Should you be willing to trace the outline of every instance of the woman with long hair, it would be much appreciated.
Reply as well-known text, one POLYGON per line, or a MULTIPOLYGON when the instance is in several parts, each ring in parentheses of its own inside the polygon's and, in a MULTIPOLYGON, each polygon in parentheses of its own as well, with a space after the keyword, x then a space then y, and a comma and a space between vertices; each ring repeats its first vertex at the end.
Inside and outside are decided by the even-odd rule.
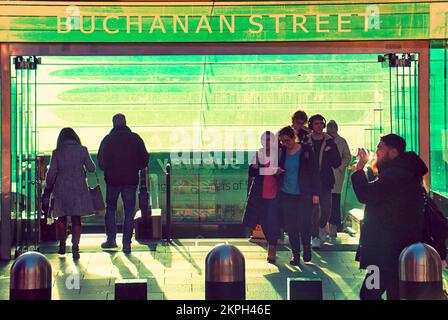
POLYGON ((53 150, 49 168, 46 179, 46 188, 52 190, 54 201, 53 215, 57 220, 57 227, 58 237, 60 241, 59 248, 59 254, 65 254, 66 249, 67 229, 67 217, 70 216, 72 224, 72 255, 75 260, 79 259, 79 244, 81 232, 81 216, 92 214, 94 211, 91 198, 86 179, 86 171, 95 172, 96 167, 91 158, 86 147, 82 146, 80 138, 72 128, 63 128, 58 136, 56 149, 53 150))
POLYGON ((280 237, 281 218, 278 211, 277 195, 277 191, 278 157, 277 139, 273 132, 267 131, 262 134, 261 139, 262 148, 259 149, 249 167, 249 176, 253 178, 249 191, 243 223, 253 230, 257 224, 261 225, 264 234, 268 243, 268 251, 267 262, 274 264, 276 261, 276 254, 278 241, 280 237))
POLYGON ((296 266, 300 264, 300 254, 301 244, 303 247, 303 258, 304 262, 308 262, 312 259, 311 244, 311 223, 313 204, 318 204, 319 200, 318 193, 318 169, 315 163, 312 145, 304 141, 296 143, 296 135, 292 127, 288 126, 281 129, 278 134, 281 144, 279 155, 280 178, 278 183, 279 187, 279 193, 278 197, 279 209, 283 217, 283 221, 288 235, 292 254, 292 258, 289 263, 296 266))

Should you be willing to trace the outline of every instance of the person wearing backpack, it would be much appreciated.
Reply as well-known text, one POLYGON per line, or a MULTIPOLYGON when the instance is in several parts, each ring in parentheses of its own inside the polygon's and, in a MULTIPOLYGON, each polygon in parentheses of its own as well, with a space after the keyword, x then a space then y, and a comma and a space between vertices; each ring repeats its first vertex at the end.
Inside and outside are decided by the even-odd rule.
POLYGON ((399 299, 399 256, 403 249, 412 244, 423 240, 424 216, 424 196, 422 192, 422 178, 428 172, 428 168, 419 156, 413 152, 405 152, 406 146, 405 140, 396 134, 389 134, 381 137, 377 147, 375 164, 378 170, 378 177, 369 183, 363 169, 369 158, 369 152, 363 149, 359 150, 358 154, 359 160, 356 167, 356 171, 351 176, 354 191, 358 200, 366 205, 361 230, 359 252, 360 269, 366 269, 370 266, 375 266, 379 269, 380 285, 379 289, 373 288, 369 289, 366 282, 372 274, 374 268, 368 273, 360 291, 360 300, 379 300, 385 291, 389 300, 399 299))

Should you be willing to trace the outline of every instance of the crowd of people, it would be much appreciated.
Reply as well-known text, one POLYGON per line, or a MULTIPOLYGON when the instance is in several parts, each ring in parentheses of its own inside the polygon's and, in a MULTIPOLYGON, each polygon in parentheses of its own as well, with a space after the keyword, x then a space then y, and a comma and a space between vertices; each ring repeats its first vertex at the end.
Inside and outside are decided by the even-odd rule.
POLYGON ((249 176, 254 177, 250 189, 243 223, 250 228, 255 228, 256 224, 260 224, 268 242, 268 255, 267 260, 271 263, 275 263, 276 248, 283 229, 287 232, 292 253, 291 265, 299 265, 301 248, 304 248, 302 257, 305 262, 311 261, 311 248, 320 248, 329 235, 333 240, 337 237, 337 233, 341 228, 341 217, 340 198, 346 170, 351 160, 351 154, 346 140, 338 134, 338 125, 333 119, 327 124, 325 118, 319 114, 314 115, 309 118, 304 111, 298 110, 291 117, 291 125, 283 128, 275 134, 269 131, 262 134, 261 141, 262 147, 257 153, 249 168, 249 176), (277 166, 274 170, 266 171, 274 162, 277 166))
MULTIPOLYGON (((352 157, 346 140, 338 135, 338 124, 333 119, 327 123, 324 117, 318 114, 312 116, 308 119, 304 111, 299 110, 292 115, 292 124, 274 133, 267 131, 261 137, 262 148, 258 151, 249 169, 249 174, 253 178, 249 191, 247 204, 243 223, 252 229, 260 223, 268 244, 267 262, 276 263, 276 249, 283 229, 288 235, 292 257, 289 264, 299 266, 301 250, 303 262, 310 262, 312 258, 312 248, 319 249, 329 235, 333 240, 341 226, 341 215, 340 196, 345 175, 352 157), (265 170, 274 164, 275 169, 265 170)), ((423 176, 428 172, 428 168, 419 156, 412 151, 406 152, 406 140, 395 134, 391 133, 381 137, 374 155, 363 148, 358 149, 358 160, 351 176, 352 185, 358 201, 365 205, 364 216, 361 227, 360 241, 356 257, 362 270, 374 265, 380 272, 380 286, 372 289, 365 284, 371 271, 367 273, 360 292, 360 299, 380 299, 386 291, 388 299, 398 299, 399 277, 399 256, 403 249, 412 244, 424 240, 424 201, 423 176), (371 166, 365 170, 365 166, 370 160, 371 166)))
MULTIPOLYGON (((318 250, 324 242, 336 238, 341 228, 341 192, 347 170, 352 157, 346 140, 338 134, 338 125, 333 119, 327 123, 323 115, 315 114, 309 118, 304 111, 300 110, 291 115, 291 124, 274 133, 267 130, 261 137, 261 147, 249 166, 249 174, 252 179, 249 190, 243 223, 252 229, 261 224, 268 244, 267 257, 268 263, 276 263, 277 246, 284 230, 288 235, 292 256, 289 264, 296 266, 312 260, 312 249, 318 250)), ((424 162, 413 152, 406 152, 406 142, 399 136, 391 133, 381 137, 368 175, 364 172, 371 153, 359 148, 356 167, 351 177, 354 191, 359 201, 365 205, 365 213, 361 228, 360 243, 357 255, 361 268, 366 269, 370 265, 376 265, 381 271, 381 285, 379 289, 368 289, 364 280, 360 295, 361 299, 379 299, 385 291, 390 299, 398 298, 398 257, 405 247, 422 239, 424 194, 422 190, 422 178, 429 171, 424 162)), ((149 157, 143 140, 126 125, 126 117, 122 114, 116 114, 113 118, 113 128, 100 144, 97 158, 99 166, 104 172, 106 187, 106 206, 105 225, 107 240, 100 246, 104 249, 118 248, 116 241, 117 229, 115 219, 118 198, 121 194, 124 209, 123 252, 130 253, 133 232, 137 190, 140 170, 147 167, 149 157)), ((72 218, 72 254, 74 259, 80 259, 79 244, 81 232, 81 217, 93 213, 92 199, 86 180, 86 171, 95 173, 96 167, 88 152, 73 129, 64 127, 59 134, 56 148, 52 154, 46 181, 46 189, 54 195, 53 216, 57 218, 60 254, 66 254, 67 216, 72 218)))

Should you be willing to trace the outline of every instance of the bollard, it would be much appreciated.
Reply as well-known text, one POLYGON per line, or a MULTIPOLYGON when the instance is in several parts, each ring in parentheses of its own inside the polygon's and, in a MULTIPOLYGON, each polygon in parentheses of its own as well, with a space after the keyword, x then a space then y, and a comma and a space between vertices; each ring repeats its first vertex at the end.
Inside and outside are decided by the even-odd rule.
POLYGON ((205 300, 245 300, 246 296, 245 285, 245 260, 243 254, 235 246, 226 244, 221 244, 214 247, 207 255, 205 263, 205 300))
POLYGON ((287 280, 287 300, 323 300, 322 279, 315 277, 296 277, 292 278, 288 277, 287 280))
POLYGON ((122 279, 115 281, 115 300, 147 300, 147 279, 122 279))
POLYGON ((10 276, 10 300, 51 300, 52 276, 52 270, 51 265, 45 256, 37 252, 26 252, 17 258, 11 267, 10 276))
POLYGON ((442 275, 442 265, 440 257, 436 250, 427 244, 419 242, 409 246, 401 252, 399 260, 399 289, 400 299, 413 300, 439 300, 444 298, 442 275))

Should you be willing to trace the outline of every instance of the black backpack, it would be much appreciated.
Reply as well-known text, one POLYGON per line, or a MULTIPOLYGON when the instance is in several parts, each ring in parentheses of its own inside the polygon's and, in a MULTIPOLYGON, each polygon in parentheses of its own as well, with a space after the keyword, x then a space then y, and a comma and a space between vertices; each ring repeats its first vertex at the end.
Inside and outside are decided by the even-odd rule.
POLYGON ((425 190, 423 190, 424 196, 424 235, 423 242, 424 242, 432 246, 439 254, 442 260, 445 260, 447 255, 447 250, 445 242, 448 237, 448 220, 443 214, 437 207, 434 201, 427 195, 425 190))

